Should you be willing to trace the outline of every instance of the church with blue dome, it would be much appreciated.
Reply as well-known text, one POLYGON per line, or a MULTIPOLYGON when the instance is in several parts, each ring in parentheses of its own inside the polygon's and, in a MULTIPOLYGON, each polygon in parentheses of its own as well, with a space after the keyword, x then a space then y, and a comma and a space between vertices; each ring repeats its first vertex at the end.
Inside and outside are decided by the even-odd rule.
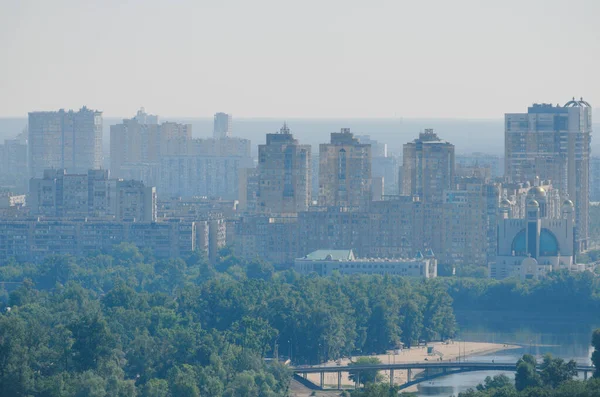
POLYGON ((535 186, 528 191, 524 217, 513 218, 511 213, 512 203, 507 199, 502 200, 499 207, 497 237, 497 253, 495 263, 490 264, 490 277, 500 279, 515 277, 522 279, 538 279, 544 277, 547 273, 561 269, 571 269, 574 265, 575 248, 574 241, 574 204, 568 199, 563 201, 559 218, 551 216, 547 194, 544 188, 535 186))

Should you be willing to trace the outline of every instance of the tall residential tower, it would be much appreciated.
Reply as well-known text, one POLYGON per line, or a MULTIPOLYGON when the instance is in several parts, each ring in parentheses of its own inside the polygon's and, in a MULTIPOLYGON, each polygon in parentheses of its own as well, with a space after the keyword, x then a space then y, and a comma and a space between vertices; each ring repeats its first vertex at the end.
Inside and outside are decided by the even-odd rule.
POLYGON ((430 129, 426 129, 424 133, 420 133, 418 138, 411 142, 404 144, 403 153, 403 164, 402 168, 403 176, 403 182, 402 191, 404 195, 419 196, 421 201, 428 203, 442 203, 444 199, 444 189, 453 189, 455 166, 455 149, 453 144, 442 140, 430 129))
POLYGON ((363 144, 351 133, 349 128, 342 128, 340 133, 331 133, 331 143, 320 145, 319 181, 319 197, 318 201, 320 206, 328 206, 362 208, 367 208, 371 200, 372 171, 371 166, 371 144, 363 144))
POLYGON ((311 194, 311 149, 310 145, 301 145, 294 137, 285 123, 278 133, 267 134, 267 143, 259 146, 257 212, 276 214, 295 213, 307 210, 310 202, 311 194))

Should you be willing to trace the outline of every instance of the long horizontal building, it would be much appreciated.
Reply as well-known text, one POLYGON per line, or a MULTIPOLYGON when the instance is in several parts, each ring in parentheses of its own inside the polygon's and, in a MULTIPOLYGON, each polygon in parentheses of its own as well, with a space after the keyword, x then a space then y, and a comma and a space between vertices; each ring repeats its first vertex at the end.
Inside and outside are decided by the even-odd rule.
POLYGON ((150 250, 156 258, 174 258, 187 256, 196 250, 205 252, 209 257, 225 244, 224 222, 216 220, 201 220, 192 222, 175 220, 160 222, 118 222, 82 219, 78 220, 69 220, 29 219, 14 221, 0 221, 0 265, 13 258, 21 262, 38 262, 51 255, 64 255, 83 256, 100 252, 110 253, 114 246, 124 242, 131 243, 142 249, 150 250))
POLYGON ((437 263, 430 250, 427 258, 420 251, 415 259, 387 259, 365 258, 356 258, 352 250, 317 250, 301 258, 295 259, 295 270, 302 274, 316 273, 322 276, 328 276, 335 272, 342 274, 379 274, 383 275, 388 274, 412 277, 429 278, 437 277, 437 263))

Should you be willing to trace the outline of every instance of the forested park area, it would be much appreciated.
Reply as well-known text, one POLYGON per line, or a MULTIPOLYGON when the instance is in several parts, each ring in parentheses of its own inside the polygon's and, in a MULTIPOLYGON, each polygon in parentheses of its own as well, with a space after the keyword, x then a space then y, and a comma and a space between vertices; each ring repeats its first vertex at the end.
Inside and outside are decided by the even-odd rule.
MULTIPOLYGON (((314 275, 302 276, 291 270, 277 272, 268 264, 257 261, 245 262, 238 259, 230 249, 223 249, 216 264, 212 265, 199 253, 182 259, 158 260, 129 244, 120 244, 110 255, 100 254, 84 258, 53 256, 38 264, 9 262, 0 267, 0 396, 163 396, 287 396, 291 375, 286 365, 264 358, 276 355, 291 359, 294 365, 314 364, 343 357, 380 353, 401 345, 409 346, 420 341, 443 340, 454 337, 458 329, 454 315, 454 310, 525 310, 550 312, 562 308, 589 316, 597 316, 600 306, 598 281, 590 274, 557 273, 542 281, 497 281, 463 278, 421 280, 378 275, 318 277, 314 275)), ((382 391, 381 386, 369 386, 353 395, 376 396, 390 394, 360 394, 382 391)), ((475 395, 488 396, 491 386, 475 395)))

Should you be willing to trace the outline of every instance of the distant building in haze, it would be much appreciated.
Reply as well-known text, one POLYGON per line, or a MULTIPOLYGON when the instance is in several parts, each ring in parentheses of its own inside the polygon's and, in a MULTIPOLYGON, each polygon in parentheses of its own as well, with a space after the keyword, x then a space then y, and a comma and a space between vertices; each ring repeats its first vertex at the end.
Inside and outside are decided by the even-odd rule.
POLYGON ((187 155, 190 148, 190 143, 192 139, 192 128, 190 124, 181 124, 172 122, 158 123, 158 116, 146 114, 143 108, 131 119, 124 119, 121 124, 110 126, 110 164, 111 172, 114 177, 128 179, 139 179, 142 175, 144 183, 156 184, 157 180, 151 180, 158 175, 158 166, 164 157, 169 156, 187 155))
POLYGON ((554 188, 558 189, 562 192, 563 198, 571 200, 575 207, 575 237, 577 250, 586 250, 588 246, 589 232, 590 156, 590 145, 592 129, 592 117, 591 106, 582 99, 578 101, 574 99, 563 106, 554 106, 550 104, 535 104, 529 108, 527 113, 505 114, 505 175, 510 182, 518 183, 532 180, 538 177, 543 180, 550 180, 554 188))
POLYGON ((19 190, 25 192, 26 190, 25 184, 28 179, 28 152, 27 131, 25 130, 16 137, 12 139, 5 139, 3 145, 0 145, 0 182, 4 185, 14 186, 19 190))
POLYGON ((102 165, 102 112, 88 109, 85 106, 76 112, 63 110, 46 112, 29 112, 29 164, 31 177, 41 177, 45 169, 65 169, 72 173, 85 173, 90 169, 99 169, 102 165))
POLYGON ((387 144, 371 139, 369 135, 357 135, 357 137, 362 144, 371 144, 372 168, 372 177, 375 178, 379 177, 383 178, 385 188, 383 192, 384 195, 399 195, 398 180, 398 173, 399 165, 396 157, 390 154, 387 149, 387 144))
POLYGON ((294 213, 307 210, 311 200, 311 145, 301 145, 294 137, 285 123, 278 133, 267 134, 266 143, 259 145, 258 180, 257 211, 261 213, 276 214, 294 213))
POLYGON ((231 136, 232 128, 232 115, 220 112, 214 115, 213 138, 217 139, 229 137, 231 136))
POLYGON ((158 115, 154 115, 148 114, 146 113, 144 108, 142 107, 137 113, 135 117, 133 118, 141 124, 154 125, 159 124, 159 120, 158 115))
POLYGON ((320 144, 319 151, 319 196, 318 200, 319 206, 331 206, 355 208, 368 208, 372 195, 371 187, 372 181, 371 144, 363 144, 351 133, 349 128, 342 128, 340 133, 331 133, 331 143, 320 144))

